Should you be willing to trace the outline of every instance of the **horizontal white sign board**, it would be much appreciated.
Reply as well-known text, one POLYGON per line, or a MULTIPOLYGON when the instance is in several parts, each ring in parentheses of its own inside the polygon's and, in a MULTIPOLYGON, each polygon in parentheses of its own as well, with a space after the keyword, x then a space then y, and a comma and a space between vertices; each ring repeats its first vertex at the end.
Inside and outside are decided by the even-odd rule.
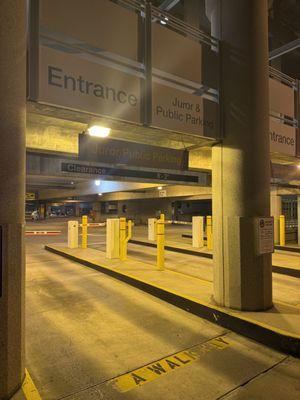
POLYGON ((272 112, 278 113, 292 117, 294 117, 295 113, 295 92, 293 88, 284 84, 277 80, 269 78, 269 85, 270 107, 270 111, 272 112))
POLYGON ((137 38, 138 32, 138 15, 135 13, 108 0, 39 0, 40 8, 40 28, 42 32, 47 31, 63 37, 75 46, 82 46, 88 51, 97 51, 114 53, 120 56, 133 60, 137 60, 138 56, 137 38))
POLYGON ((39 78, 39 88, 38 101, 49 104, 66 108, 93 113, 99 115, 112 117, 131 122, 140 122, 140 82, 139 78, 114 69, 103 66, 80 58, 76 55, 65 53, 41 46, 40 51, 39 78))
POLYGON ((292 156, 296 156, 296 130, 294 127, 281 123, 278 119, 278 122, 270 118, 269 136, 270 142, 270 151, 292 156))
POLYGON ((160 128, 202 136, 218 137, 218 113, 217 115, 218 106, 216 103, 206 107, 211 107, 215 106, 215 113, 209 112, 209 118, 205 108, 205 100, 201 97, 193 94, 187 93, 177 89, 156 83, 153 83, 152 106, 152 126, 160 128))

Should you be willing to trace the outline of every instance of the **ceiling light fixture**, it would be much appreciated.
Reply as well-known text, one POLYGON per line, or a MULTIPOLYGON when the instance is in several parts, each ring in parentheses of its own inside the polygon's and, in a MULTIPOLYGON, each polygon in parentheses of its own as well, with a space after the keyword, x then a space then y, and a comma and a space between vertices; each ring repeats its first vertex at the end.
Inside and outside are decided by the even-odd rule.
POLYGON ((109 128, 97 125, 94 125, 87 129, 88 134, 93 137, 105 138, 109 136, 111 129, 109 128))

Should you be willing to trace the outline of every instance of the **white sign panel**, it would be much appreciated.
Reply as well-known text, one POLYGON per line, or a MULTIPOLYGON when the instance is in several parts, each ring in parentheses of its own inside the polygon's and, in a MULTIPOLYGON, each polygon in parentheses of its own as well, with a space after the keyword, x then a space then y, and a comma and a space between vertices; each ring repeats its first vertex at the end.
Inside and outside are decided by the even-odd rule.
POLYGON ((159 190, 159 197, 167 197, 167 191, 165 190, 159 190))
POLYGON ((98 115, 111 117, 132 122, 140 122, 140 83, 139 78, 105 66, 86 60, 75 55, 73 55, 41 46, 40 51, 39 80, 39 88, 38 101, 49 104, 66 108, 93 113, 98 115))
POLYGON ((294 89, 291 87, 286 85, 275 79, 269 78, 269 84, 270 106, 270 111, 272 112, 278 113, 292 117, 294 117, 295 112, 294 107, 295 106, 294 101, 294 89))
POLYGON ((193 82, 202 83, 202 47, 200 43, 182 35, 166 27, 156 23, 152 23, 152 36, 153 44, 152 63, 154 72, 162 77, 168 77, 172 76, 173 81, 178 77, 182 78, 178 82, 182 82, 183 79, 193 82))
POLYGON ((54 34, 66 43, 73 44, 83 47, 87 50, 107 52, 134 60, 138 59, 137 37, 138 27, 138 18, 137 14, 108 0, 40 0, 40 31, 50 35, 54 34))
POLYGON ((260 218, 256 218, 256 226, 257 248, 257 254, 260 255, 264 254, 273 253, 274 251, 274 219, 271 217, 258 217, 260 218))
POLYGON ((204 106, 203 98, 167 86, 161 85, 157 83, 153 83, 152 108, 152 126, 169 130, 188 133, 203 136, 217 137, 216 129, 217 115, 215 120, 214 118, 205 119, 204 106), (210 130, 213 134, 207 134, 210 130))
POLYGON ((269 133, 270 143, 270 152, 275 152, 287 155, 294 156, 296 155, 296 130, 295 128, 282 123, 278 119, 278 122, 270 118, 270 129, 269 133))

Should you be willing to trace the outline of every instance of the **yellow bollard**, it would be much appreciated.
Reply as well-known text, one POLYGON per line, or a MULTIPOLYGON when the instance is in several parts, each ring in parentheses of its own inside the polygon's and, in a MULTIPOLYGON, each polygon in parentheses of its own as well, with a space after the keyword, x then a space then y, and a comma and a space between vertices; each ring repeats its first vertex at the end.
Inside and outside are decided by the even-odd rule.
POLYGON ((206 217, 207 227, 207 250, 212 250, 213 246, 212 228, 212 216, 208 216, 206 217))
POLYGON ((126 232, 126 218, 120 218, 120 258, 122 261, 126 260, 127 256, 127 251, 126 232))
POLYGON ((85 214, 83 217, 82 215, 82 240, 81 245, 82 249, 86 249, 87 247, 87 230, 88 218, 85 214))
POLYGON ((279 220, 279 230, 280 246, 285 246, 286 242, 285 237, 285 217, 284 215, 280 215, 279 220))
POLYGON ((127 225, 127 235, 125 239, 125 246, 124 244, 125 252, 125 260, 127 259, 127 255, 128 243, 129 241, 132 237, 132 225, 133 225, 131 220, 128 220, 127 225))
POLYGON ((165 249, 165 223, 164 216, 165 215, 161 214, 161 218, 156 222, 157 242, 157 264, 158 270, 162 270, 164 269, 165 249))

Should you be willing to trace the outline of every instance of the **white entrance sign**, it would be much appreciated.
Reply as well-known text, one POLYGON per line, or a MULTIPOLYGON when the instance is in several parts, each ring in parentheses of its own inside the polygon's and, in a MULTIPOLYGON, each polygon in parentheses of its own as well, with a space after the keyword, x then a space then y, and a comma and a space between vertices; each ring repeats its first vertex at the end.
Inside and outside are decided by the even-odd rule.
POLYGON ((270 128, 269 132, 270 144, 270 152, 275 152, 292 156, 296 156, 296 129, 293 127, 282 123, 278 120, 277 122, 275 119, 270 118, 270 128))
POLYGON ((105 66, 88 61, 76 55, 72 55, 41 46, 40 51, 39 80, 39 88, 38 101, 48 104, 76 110, 90 112, 98 115, 111 117, 132 122, 140 122, 140 83, 139 78, 105 66))
POLYGON ((260 218, 256 218, 256 224, 255 222, 256 227, 257 247, 257 255, 272 253, 274 252, 274 221, 273 217, 258 217, 260 218))
POLYGON ((94 115, 157 128, 211 138, 220 138, 218 94, 218 64, 212 61, 219 57, 214 50, 215 40, 197 30, 193 30, 183 22, 175 18, 163 26, 157 18, 153 18, 151 35, 143 35, 139 25, 146 13, 156 11, 144 7, 137 2, 118 2, 107 0, 39 0, 39 15, 34 17, 39 19, 39 55, 35 45, 31 47, 29 63, 39 71, 30 78, 29 98, 40 103, 72 110, 90 113, 94 115), (151 49, 151 66, 143 59, 147 60, 141 49, 146 47, 145 40, 151 49), (150 86, 148 71, 152 72, 153 94, 146 92, 150 86), (206 72, 209 68, 213 64, 210 73, 206 72), (35 65, 39 58, 39 66, 35 65))

